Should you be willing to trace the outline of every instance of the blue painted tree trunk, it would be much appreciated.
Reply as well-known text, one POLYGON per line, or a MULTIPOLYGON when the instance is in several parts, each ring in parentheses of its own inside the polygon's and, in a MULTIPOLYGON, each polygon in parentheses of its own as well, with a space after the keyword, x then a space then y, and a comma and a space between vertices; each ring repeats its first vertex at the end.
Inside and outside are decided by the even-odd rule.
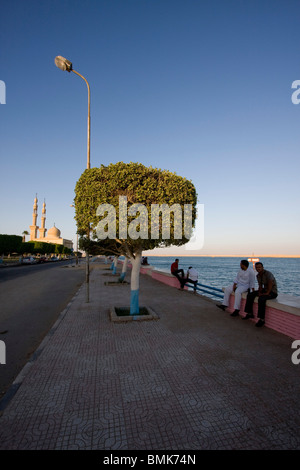
POLYGON ((139 314, 139 289, 135 290, 131 290, 130 307, 130 315, 135 315, 139 314))
POLYGON ((139 314, 139 277, 140 273, 141 257, 141 253, 137 253, 134 258, 135 259, 131 258, 132 267, 131 278, 131 287, 130 308, 130 315, 135 315, 139 314))
POLYGON ((129 258, 125 257, 122 268, 122 270, 121 274, 119 278, 119 282, 123 282, 125 278, 127 270, 127 267, 128 259, 129 258))
POLYGON ((115 275, 117 270, 117 266, 118 258, 117 256, 114 257, 113 266, 113 275, 115 275))

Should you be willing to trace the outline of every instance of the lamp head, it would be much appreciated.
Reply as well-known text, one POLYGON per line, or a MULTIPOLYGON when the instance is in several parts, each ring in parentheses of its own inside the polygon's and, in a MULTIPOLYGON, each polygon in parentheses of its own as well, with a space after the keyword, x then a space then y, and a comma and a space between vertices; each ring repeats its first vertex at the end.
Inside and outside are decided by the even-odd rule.
POLYGON ((72 63, 68 60, 65 58, 61 56, 56 56, 55 59, 55 65, 60 69, 64 71, 72 72, 72 63))

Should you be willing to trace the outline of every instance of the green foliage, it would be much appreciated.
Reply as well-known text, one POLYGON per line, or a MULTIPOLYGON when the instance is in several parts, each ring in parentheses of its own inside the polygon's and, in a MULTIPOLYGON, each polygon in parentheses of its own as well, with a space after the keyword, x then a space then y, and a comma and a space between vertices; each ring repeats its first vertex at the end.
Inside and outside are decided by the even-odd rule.
POLYGON ((33 255, 36 254, 45 254, 58 253, 69 254, 73 251, 68 248, 61 245, 37 241, 33 241, 23 242, 23 237, 15 235, 8 235, 0 234, 0 254, 7 255, 13 253, 22 254, 29 253, 33 255))
POLYGON ((55 251, 54 249, 55 254, 62 254, 63 252, 63 245, 55 244, 55 251))
POLYGON ((31 243, 34 245, 34 251, 32 251, 36 254, 49 254, 54 252, 55 246, 54 244, 50 244, 45 242, 34 241, 32 242, 28 242, 31 243))
POLYGON ((44 248, 43 244, 44 245, 46 245, 46 244, 42 242, 38 242, 34 241, 32 242, 28 242, 33 244, 34 250, 33 252, 37 254, 40 253, 38 254, 42 253, 45 253, 44 248))
MULTIPOLYGON (((87 169, 81 176, 76 185, 75 192, 75 218, 77 222, 78 232, 81 236, 88 233, 90 227, 93 232, 94 239, 96 236, 95 230, 100 219, 96 214, 98 206, 105 203, 114 206, 116 210, 116 221, 117 235, 119 231, 119 196, 127 196, 127 209, 134 204, 143 204, 148 210, 148 227, 151 228, 151 204, 167 204, 171 206, 178 203, 183 210, 185 204, 191 204, 193 208, 192 215, 192 227, 195 222, 197 197, 194 185, 185 178, 179 176, 175 173, 150 167, 146 167, 139 163, 127 163, 120 162, 97 168, 87 169)), ((108 240, 107 246, 103 247, 103 240, 99 241, 102 249, 118 250, 118 254, 134 256, 136 252, 161 246, 182 245, 188 242, 187 238, 178 239, 173 236, 175 227, 173 214, 171 214, 171 225, 170 238, 163 240, 160 219, 159 235, 158 239, 151 239, 150 233, 148 239, 139 238, 135 240, 131 238, 123 239, 108 240)), ((128 224, 135 218, 128 218, 128 224)), ((91 243, 87 239, 85 243, 91 243)))
POLYGON ((14 235, 0 234, 0 254, 3 255, 1 254, 7 255, 13 253, 20 253, 22 242, 22 236, 14 235))
POLYGON ((115 240, 111 240, 107 239, 103 240, 91 240, 82 236, 79 240, 79 248, 84 251, 86 251, 91 255, 95 256, 97 255, 112 256, 120 254, 120 244, 115 240))
POLYGON ((29 242, 23 242, 21 246, 20 254, 25 254, 29 253, 31 254, 35 254, 34 247, 34 242, 27 241, 29 242))
POLYGON ((22 244, 22 253, 41 254, 48 254, 55 253, 55 250, 56 244, 49 243, 37 241, 29 241, 22 244))
POLYGON ((52 243, 50 243, 42 242, 42 248, 45 250, 41 252, 45 254, 50 254, 55 252, 55 247, 56 245, 52 243))
POLYGON ((64 254, 68 255, 72 253, 72 250, 69 248, 65 246, 63 246, 62 254, 64 254))

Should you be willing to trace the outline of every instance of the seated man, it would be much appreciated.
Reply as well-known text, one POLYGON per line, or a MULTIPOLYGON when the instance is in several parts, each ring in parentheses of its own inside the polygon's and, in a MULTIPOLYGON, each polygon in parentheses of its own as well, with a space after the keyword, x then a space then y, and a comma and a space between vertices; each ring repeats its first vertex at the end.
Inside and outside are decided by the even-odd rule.
POLYGON ((239 315, 241 300, 242 293, 252 290, 253 292, 255 288, 255 274, 253 269, 249 268, 249 264, 248 260, 241 260, 240 265, 240 269, 237 274, 235 280, 234 278, 234 283, 225 288, 223 301, 221 305, 216 305, 220 308, 224 310, 228 307, 231 293, 235 291, 234 311, 230 316, 237 316, 239 315))
POLYGON ((257 279, 259 287, 258 290, 252 292, 247 295, 247 298, 245 308, 246 315, 243 319, 248 319, 254 317, 253 312, 253 305, 255 297, 258 296, 258 313, 257 315, 259 319, 255 326, 260 327, 264 325, 265 321, 265 312, 266 304, 267 300, 276 298, 278 294, 277 291, 277 283, 275 278, 273 274, 269 271, 265 270, 261 262, 255 263, 255 268, 257 272, 257 279))
POLYGON ((198 273, 191 265, 188 269, 187 273, 187 277, 186 282, 189 282, 193 284, 194 286, 194 293, 196 293, 196 288, 198 281, 198 273))
POLYGON ((186 279, 184 279, 184 273, 183 269, 178 269, 178 267, 179 259, 175 259, 171 266, 171 274, 175 276, 179 281, 180 282, 181 290, 183 289, 186 282, 186 279), (178 275, 181 274, 181 276, 178 275))

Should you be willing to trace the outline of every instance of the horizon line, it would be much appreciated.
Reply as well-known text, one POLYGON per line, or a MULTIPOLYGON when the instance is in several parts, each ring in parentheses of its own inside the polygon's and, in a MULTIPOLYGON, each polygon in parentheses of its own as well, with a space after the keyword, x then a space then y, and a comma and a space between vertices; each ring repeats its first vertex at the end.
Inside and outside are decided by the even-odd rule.
MULTIPOLYGON (((147 254, 147 256, 166 257, 174 257, 172 256, 179 257, 235 257, 242 258, 246 256, 244 255, 224 254, 220 254, 212 255, 206 254, 202 255, 198 254, 193 255, 189 254, 181 254, 177 253, 173 254, 153 254, 149 253, 151 254, 147 254)), ((288 255, 274 254, 270 255, 267 254, 263 255, 249 255, 248 258, 300 258, 300 255, 288 255)))

